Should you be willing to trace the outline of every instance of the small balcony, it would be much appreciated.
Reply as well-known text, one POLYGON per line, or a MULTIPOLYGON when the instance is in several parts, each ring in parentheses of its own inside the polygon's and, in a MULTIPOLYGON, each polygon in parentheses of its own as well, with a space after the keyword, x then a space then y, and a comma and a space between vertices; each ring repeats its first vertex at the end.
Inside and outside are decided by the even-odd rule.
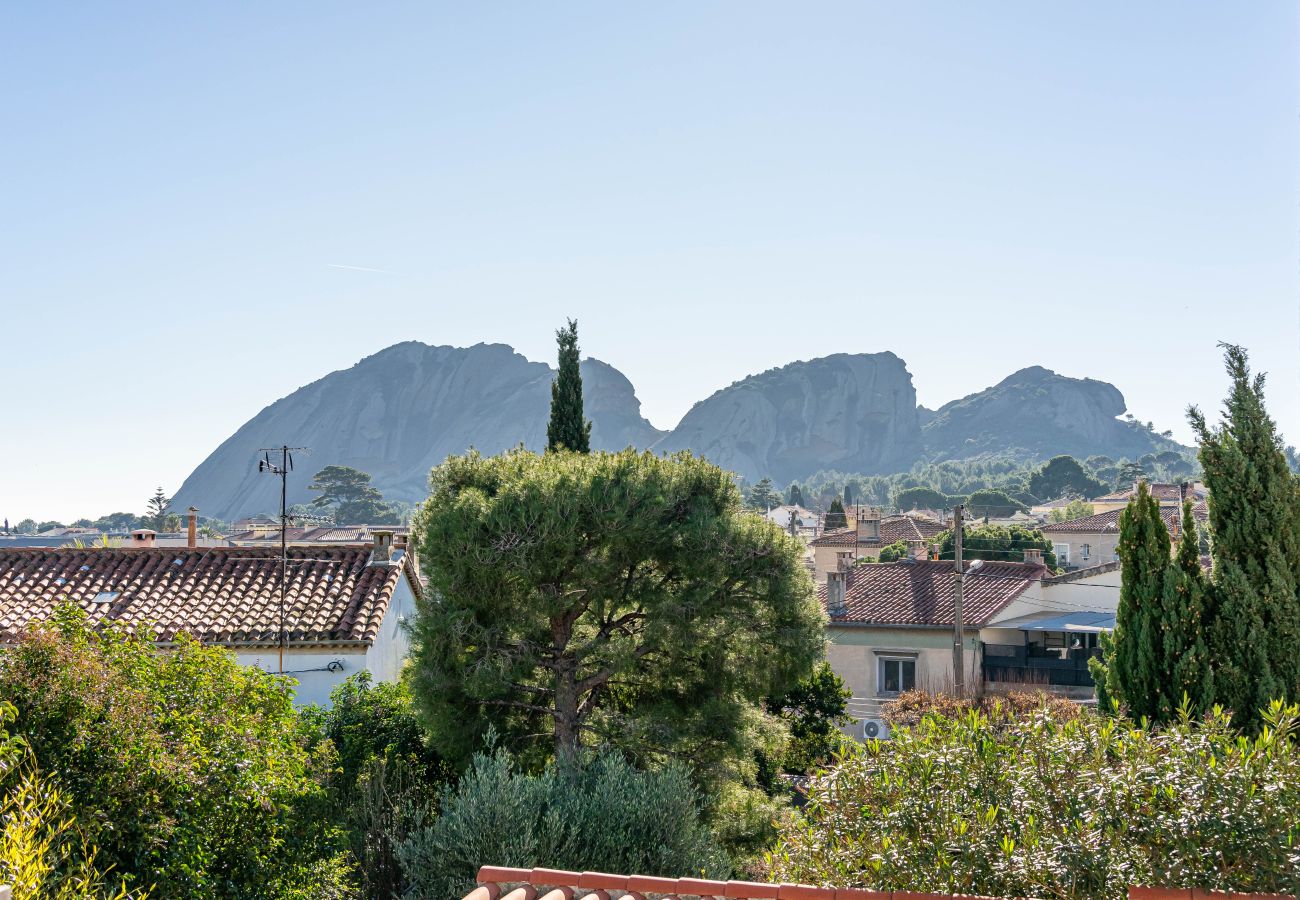
POLYGON ((985 682, 1072 687, 1094 687, 1094 682, 1088 667, 1089 658, 1100 655, 1099 648, 1059 649, 1028 645, 986 644, 982 645, 982 673, 985 682))

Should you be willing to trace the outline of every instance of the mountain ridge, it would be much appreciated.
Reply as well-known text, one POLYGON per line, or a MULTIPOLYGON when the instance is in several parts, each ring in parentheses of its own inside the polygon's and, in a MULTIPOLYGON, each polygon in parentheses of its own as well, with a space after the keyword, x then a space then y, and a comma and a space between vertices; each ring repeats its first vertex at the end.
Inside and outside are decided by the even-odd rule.
MULTIPOLYGON (((740 379, 695 403, 672 430, 657 429, 644 416, 633 384, 616 367, 592 357, 581 361, 586 412, 593 423, 592 449, 692 450, 752 481, 766 476, 784 484, 826 469, 874 475, 906 470, 917 462, 967 458, 1010 452, 1026 460, 1059 454, 1129 456, 1182 446, 1117 417, 1126 410, 1122 392, 1106 382, 1066 377, 1038 365, 1018 370, 994 385, 930 410, 918 405, 907 363, 889 350, 876 353, 842 353, 794 362, 740 379)), ((385 347, 347 368, 330 372, 266 406, 212 451, 184 482, 173 499, 174 508, 197 506, 205 515, 226 520, 278 507, 278 485, 256 472, 257 448, 285 443, 313 448, 297 461, 301 477, 290 479, 289 503, 308 502, 310 474, 329 464, 349 465, 370 473, 376 486, 391 499, 416 502, 426 494, 428 471, 447 457, 471 449, 493 454, 517 445, 543 450, 553 368, 528 360, 507 344, 482 342, 466 348, 411 340, 385 347)))

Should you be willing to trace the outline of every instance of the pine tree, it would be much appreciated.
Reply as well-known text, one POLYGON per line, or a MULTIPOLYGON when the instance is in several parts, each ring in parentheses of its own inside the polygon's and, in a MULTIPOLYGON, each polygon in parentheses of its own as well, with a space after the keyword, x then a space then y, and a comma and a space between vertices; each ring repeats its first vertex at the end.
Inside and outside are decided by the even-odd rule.
POLYGON ((1300 700, 1300 552, 1300 483, 1289 469, 1281 441, 1264 405, 1262 374, 1252 378, 1244 349, 1224 344, 1226 365, 1232 384, 1222 424, 1211 429, 1199 409, 1189 409, 1189 419, 1201 445, 1199 457, 1210 494, 1208 502, 1213 574, 1208 610, 1208 647, 1214 671, 1215 701, 1233 711, 1235 724, 1252 729, 1259 724, 1259 713, 1271 699, 1300 700))
POLYGON ((829 531, 847 527, 847 518, 843 504, 838 497, 833 499, 823 522, 824 530, 829 531))
POLYGON ((1162 646, 1167 688, 1158 713, 1162 721, 1173 721, 1185 697, 1190 713, 1198 716, 1214 706, 1213 676, 1205 632, 1208 583, 1201 566, 1199 538, 1192 503, 1189 499, 1183 505, 1181 529, 1175 561, 1166 571, 1161 602, 1162 646))
POLYGON ((558 372, 552 384, 551 415, 547 430, 548 452, 564 449, 582 453, 590 453, 591 422, 584 419, 581 373, 576 320, 568 320, 567 327, 556 331, 558 350, 558 372))
POLYGON ((1104 670, 1106 698, 1118 700, 1134 718, 1145 716, 1154 720, 1159 719, 1167 685, 1160 617, 1165 577, 1170 561, 1170 538, 1158 505, 1143 482, 1121 516, 1118 549, 1121 562, 1121 586, 1116 626, 1104 662, 1093 671, 1104 670))
POLYGON ((162 532, 166 523, 167 511, 171 501, 160 485, 147 502, 147 511, 144 519, 148 527, 157 532, 162 532))

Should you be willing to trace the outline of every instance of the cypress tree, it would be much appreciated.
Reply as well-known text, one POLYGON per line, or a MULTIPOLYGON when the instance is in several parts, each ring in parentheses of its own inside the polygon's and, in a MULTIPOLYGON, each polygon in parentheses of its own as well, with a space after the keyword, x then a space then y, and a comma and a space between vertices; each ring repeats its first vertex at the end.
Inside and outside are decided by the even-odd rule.
POLYGON ((801 489, 797 483, 790 486, 788 494, 788 504, 802 507, 804 504, 804 500, 801 489))
POLYGON ((1104 670, 1106 700, 1118 700, 1133 717, 1159 719, 1166 682, 1167 667, 1163 665, 1163 648, 1160 617, 1165 575, 1170 563, 1170 538, 1158 505, 1142 481, 1137 493, 1120 516, 1118 551, 1121 563, 1121 586, 1116 626, 1105 652, 1105 663, 1096 668, 1104 670))
POLYGON ((1210 710, 1214 703, 1213 677, 1205 633, 1208 583, 1200 563, 1200 544, 1192 503, 1189 499, 1183 505, 1181 529, 1175 561, 1166 570, 1161 604, 1162 646, 1168 689, 1164 694, 1158 713, 1162 722, 1174 719, 1185 696, 1191 714, 1198 715, 1210 710))
POLYGON ((847 518, 843 504, 838 497, 833 499, 824 520, 824 530, 828 531, 847 527, 847 518))
POLYGON ((547 429, 548 451, 564 449, 582 453, 590 453, 591 422, 584 419, 582 388, 576 320, 568 320, 567 327, 556 331, 558 349, 558 371, 551 387, 552 399, 549 424, 547 429))
POLYGON ((1200 443, 1199 457, 1209 493, 1208 507, 1214 577, 1208 605, 1208 647, 1213 666, 1215 701, 1233 711, 1234 723, 1252 730, 1259 725, 1259 713, 1272 699, 1300 700, 1300 484, 1288 468, 1282 443, 1263 403, 1264 375, 1251 376, 1246 353, 1241 347, 1224 344, 1226 367, 1232 382, 1221 425, 1211 428, 1198 408, 1189 409, 1189 418, 1200 443))

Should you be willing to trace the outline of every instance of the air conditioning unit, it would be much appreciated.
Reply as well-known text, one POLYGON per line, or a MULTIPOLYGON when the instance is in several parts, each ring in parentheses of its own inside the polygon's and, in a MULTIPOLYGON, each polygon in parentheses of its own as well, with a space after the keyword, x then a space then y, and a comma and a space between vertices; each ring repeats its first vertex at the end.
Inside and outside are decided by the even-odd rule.
POLYGON ((873 718, 863 719, 862 725, 863 727, 863 736, 864 740, 889 740, 890 727, 888 722, 882 719, 873 718))

